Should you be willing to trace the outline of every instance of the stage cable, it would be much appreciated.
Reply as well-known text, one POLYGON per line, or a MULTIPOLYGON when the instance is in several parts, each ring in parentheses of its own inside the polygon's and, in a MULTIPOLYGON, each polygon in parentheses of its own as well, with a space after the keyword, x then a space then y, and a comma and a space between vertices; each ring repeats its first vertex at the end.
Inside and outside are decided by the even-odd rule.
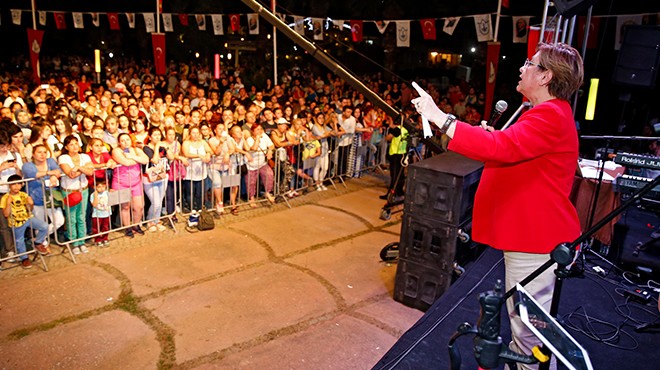
MULTIPOLYGON (((396 366, 418 345, 446 319, 451 314, 481 285, 485 280, 504 260, 503 256, 499 261, 496 262, 466 294, 450 308, 451 309, 439 319, 402 353, 386 363, 383 369, 392 369, 396 366)), ((483 257, 485 253, 482 253, 478 260, 474 263, 478 263, 483 257)), ((414 328, 419 325, 415 324, 409 330, 414 328)))

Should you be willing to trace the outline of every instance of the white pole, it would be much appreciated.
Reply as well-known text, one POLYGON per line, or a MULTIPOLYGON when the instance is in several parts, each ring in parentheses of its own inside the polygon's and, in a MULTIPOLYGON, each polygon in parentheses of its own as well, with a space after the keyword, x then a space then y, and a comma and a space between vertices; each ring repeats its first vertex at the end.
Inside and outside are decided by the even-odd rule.
POLYGON ((498 5, 494 34, 493 42, 497 42, 499 29, 501 14, 502 0, 499 0, 498 5))
MULTIPOLYGON (((273 55, 274 69, 273 74, 274 72, 274 77, 273 84, 276 85, 278 84, 278 77, 277 56, 277 30, 275 26, 273 26, 273 55)), ((272 10, 274 14, 276 11, 276 0, 272 0, 272 10)))
POLYGON ((36 11, 35 0, 31 0, 32 11, 33 29, 35 30, 37 29, 36 16, 36 11))
POLYGON ((160 33, 160 4, 162 0, 156 0, 156 9, 157 7, 156 16, 156 32, 159 33, 160 33))

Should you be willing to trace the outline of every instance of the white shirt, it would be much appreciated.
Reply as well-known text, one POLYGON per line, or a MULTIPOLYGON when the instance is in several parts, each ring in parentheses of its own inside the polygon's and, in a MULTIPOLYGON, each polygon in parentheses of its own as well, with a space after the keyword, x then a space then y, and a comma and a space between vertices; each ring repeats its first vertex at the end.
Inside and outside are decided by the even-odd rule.
MULTIPOLYGON (((88 186, 87 176, 82 172, 81 175, 74 178, 71 178, 65 175, 60 178, 60 184, 63 189, 68 190, 79 190, 88 186)), ((72 158, 68 154, 64 154, 59 157, 58 162, 59 165, 66 164, 71 168, 75 167, 72 158)), ((92 163, 90 158, 87 154, 79 153, 80 161, 80 167, 84 166, 89 163, 92 163)))
POLYGON ((343 115, 339 113, 338 118, 338 122, 341 127, 345 132, 341 137, 338 144, 340 146, 346 146, 351 145, 353 137, 355 132, 356 126, 356 121, 355 117, 351 116, 344 119, 343 115))

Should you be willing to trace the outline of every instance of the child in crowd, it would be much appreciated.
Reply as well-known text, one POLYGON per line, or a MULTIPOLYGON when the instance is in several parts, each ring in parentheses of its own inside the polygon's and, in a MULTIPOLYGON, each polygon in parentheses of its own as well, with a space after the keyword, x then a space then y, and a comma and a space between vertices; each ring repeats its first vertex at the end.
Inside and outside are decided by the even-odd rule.
POLYGON ((25 238, 25 232, 28 227, 32 228, 36 232, 35 249, 41 254, 45 255, 49 253, 46 238, 48 229, 48 225, 43 221, 34 217, 31 212, 34 205, 33 199, 26 193, 21 190, 23 185, 21 176, 15 174, 8 177, 9 187, 9 192, 0 199, 0 206, 3 210, 3 214, 7 218, 9 226, 13 230, 15 246, 17 251, 20 256, 22 268, 32 268, 32 264, 27 255, 20 255, 26 253, 25 238))
MULTIPOLYGON (((92 235, 106 232, 110 229, 109 228, 111 212, 111 208, 109 204, 109 196, 107 188, 107 184, 105 179, 97 179, 96 181, 95 190, 90 197, 90 201, 93 207, 92 214, 92 235)), ((109 245, 107 232, 106 234, 95 236, 95 245, 98 247, 106 247, 109 245)))

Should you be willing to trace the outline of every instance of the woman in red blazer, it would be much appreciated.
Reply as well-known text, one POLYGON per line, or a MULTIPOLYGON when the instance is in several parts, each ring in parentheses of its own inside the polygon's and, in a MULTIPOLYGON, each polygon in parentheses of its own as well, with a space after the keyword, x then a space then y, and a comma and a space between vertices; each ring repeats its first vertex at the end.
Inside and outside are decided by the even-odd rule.
MULTIPOLYGON (((535 55, 520 68, 520 80, 516 89, 531 102, 532 108, 521 116, 515 124, 505 131, 495 131, 483 122, 481 126, 471 126, 438 109, 431 97, 424 94, 412 101, 418 111, 434 123, 451 138, 448 149, 484 163, 484 169, 474 202, 473 223, 473 236, 474 240, 504 251, 505 261, 505 285, 508 290, 548 260, 550 251, 560 243, 574 241, 581 232, 577 213, 569 198, 578 157, 578 136, 569 100, 583 82, 583 63, 578 51, 566 44, 540 44, 535 55)), ((541 343, 524 326, 514 313, 513 301, 508 299, 507 306, 510 313, 513 340, 510 347, 517 352, 531 353, 531 348, 541 343)), ((551 302, 555 279, 552 268, 548 270, 525 287, 548 311, 551 302)))

